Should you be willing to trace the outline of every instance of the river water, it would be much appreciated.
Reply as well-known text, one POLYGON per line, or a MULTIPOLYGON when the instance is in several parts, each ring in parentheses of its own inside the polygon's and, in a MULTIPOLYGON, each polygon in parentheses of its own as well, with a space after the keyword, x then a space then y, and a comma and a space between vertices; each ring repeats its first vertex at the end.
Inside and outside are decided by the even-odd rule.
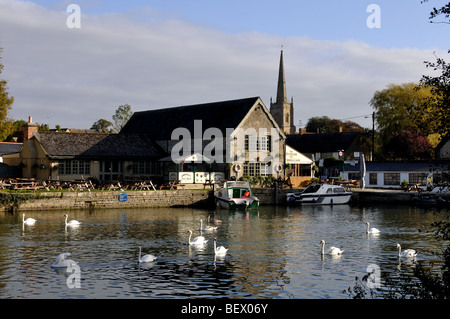
POLYGON ((435 252, 439 252, 442 247, 441 241, 435 239, 429 228, 431 223, 440 219, 449 212, 435 212, 407 206, 358 207, 341 205, 330 207, 262 207, 256 212, 235 212, 183 208, 76 211, 28 212, 25 217, 32 217, 38 220, 34 226, 22 226, 22 214, 0 213, 0 298, 89 298, 177 298, 231 298, 235 299, 264 298, 340 299, 349 297, 342 291, 355 285, 355 277, 364 277, 370 264, 383 272, 393 272, 399 269, 407 270, 414 265, 408 261, 398 262, 396 244, 400 243, 404 249, 413 248, 420 251, 418 260, 436 260, 435 252), (223 222, 214 233, 202 233, 209 240, 205 246, 198 248, 188 245, 188 230, 192 230, 195 236, 199 235, 200 220, 206 221, 209 214, 223 222), (80 267, 69 272, 53 269, 51 265, 59 254, 67 251, 80 267), (321 254, 320 240, 326 241, 325 249, 333 245, 345 250, 339 258, 321 254), (215 257, 213 250, 213 237, 230 250, 225 257, 215 257), (159 259, 149 264, 137 263, 139 245, 143 253, 156 255, 159 259), (77 229, 64 228, 64 213, 83 223, 77 229), (381 230, 380 235, 365 235, 365 222, 381 230))

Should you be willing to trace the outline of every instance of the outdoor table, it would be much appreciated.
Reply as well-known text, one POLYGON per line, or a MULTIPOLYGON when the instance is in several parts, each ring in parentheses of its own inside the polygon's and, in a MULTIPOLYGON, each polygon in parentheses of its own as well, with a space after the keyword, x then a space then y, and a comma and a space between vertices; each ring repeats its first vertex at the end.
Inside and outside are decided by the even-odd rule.
POLYGON ((213 188, 214 180, 206 180, 204 184, 203 185, 205 190, 206 186, 211 186, 209 187, 213 188))
POLYGON ((180 180, 176 180, 174 181, 169 181, 169 183, 160 186, 160 190, 162 190, 164 188, 168 188, 169 190, 173 190, 178 187, 183 187, 181 188, 185 189, 185 185, 181 184, 180 180))

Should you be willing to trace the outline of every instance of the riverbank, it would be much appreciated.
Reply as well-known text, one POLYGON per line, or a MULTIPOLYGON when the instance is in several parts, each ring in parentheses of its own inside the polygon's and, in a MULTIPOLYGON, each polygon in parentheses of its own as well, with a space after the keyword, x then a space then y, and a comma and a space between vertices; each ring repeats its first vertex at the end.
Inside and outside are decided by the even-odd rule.
POLYGON ((9 193, 12 203, 4 201, 0 204, 3 211, 11 211, 12 208, 16 211, 49 210, 69 210, 105 208, 111 209, 132 208, 163 207, 207 207, 214 203, 213 193, 209 191, 185 190, 177 190, 167 191, 164 190, 160 191, 129 191, 125 192, 119 191, 86 191, 80 192, 74 191, 52 192, 22 193, 9 193), (19 204, 13 207, 16 201, 19 204), (20 198, 17 200, 13 197, 20 198))
MULTIPOLYGON (((11 192, 2 192, 3 196, 0 205, 0 209, 4 211, 63 210, 96 209, 150 208, 163 207, 184 207, 215 208, 214 192, 210 190, 163 190, 161 191, 128 191, 124 192, 116 191, 90 191, 36 192, 19 193, 11 192)), ((352 204, 360 205, 374 203, 386 203, 409 204, 413 203, 417 192, 406 192, 399 190, 353 189, 352 204)), ((300 189, 281 189, 253 188, 254 194, 260 199, 261 205, 286 205, 286 193, 300 191, 300 189)))

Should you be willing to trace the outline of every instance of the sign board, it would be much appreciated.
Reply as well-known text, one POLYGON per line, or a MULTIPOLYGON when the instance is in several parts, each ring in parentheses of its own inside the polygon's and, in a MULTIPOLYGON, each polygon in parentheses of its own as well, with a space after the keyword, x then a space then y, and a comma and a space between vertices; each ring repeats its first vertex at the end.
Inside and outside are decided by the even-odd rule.
POLYGON ((119 202, 126 202, 127 200, 127 193, 120 193, 119 196, 119 202))
POLYGON ((287 145, 286 146, 286 163, 289 164, 312 164, 313 160, 309 158, 287 145))
POLYGON ((179 172, 178 175, 179 178, 177 179, 183 184, 190 184, 194 183, 194 173, 192 172, 179 172))
POLYGON ((208 180, 212 180, 214 184, 220 182, 225 179, 225 174, 222 172, 195 172, 195 176, 194 177, 194 172, 169 172, 169 180, 171 181, 180 180, 180 182, 184 184, 201 183, 205 183, 207 179, 208 180))
POLYGON ((178 172, 169 172, 169 181, 173 181, 178 180, 178 172))
POLYGON ((219 183, 223 180, 225 179, 225 174, 222 172, 212 172, 214 173, 210 173, 212 174, 211 179, 212 179, 214 183, 219 183))
POLYGON ((207 178, 208 180, 209 178, 209 173, 205 172, 196 172, 195 175, 195 183, 205 183, 207 178))

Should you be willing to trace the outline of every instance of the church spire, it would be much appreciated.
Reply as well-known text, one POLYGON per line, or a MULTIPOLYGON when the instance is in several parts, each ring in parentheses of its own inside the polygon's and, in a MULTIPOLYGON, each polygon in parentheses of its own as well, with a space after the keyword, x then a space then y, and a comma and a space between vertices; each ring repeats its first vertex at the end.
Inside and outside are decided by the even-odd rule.
POLYGON ((271 100, 270 112, 275 120, 279 126, 285 133, 290 134, 295 133, 294 116, 293 98, 292 97, 290 104, 287 100, 286 87, 284 67, 283 50, 281 50, 278 81, 276 102, 274 104, 271 100))
POLYGON ((283 50, 281 50, 280 62, 279 71, 278 83, 276 103, 287 103, 286 88, 285 76, 284 71, 283 50))

